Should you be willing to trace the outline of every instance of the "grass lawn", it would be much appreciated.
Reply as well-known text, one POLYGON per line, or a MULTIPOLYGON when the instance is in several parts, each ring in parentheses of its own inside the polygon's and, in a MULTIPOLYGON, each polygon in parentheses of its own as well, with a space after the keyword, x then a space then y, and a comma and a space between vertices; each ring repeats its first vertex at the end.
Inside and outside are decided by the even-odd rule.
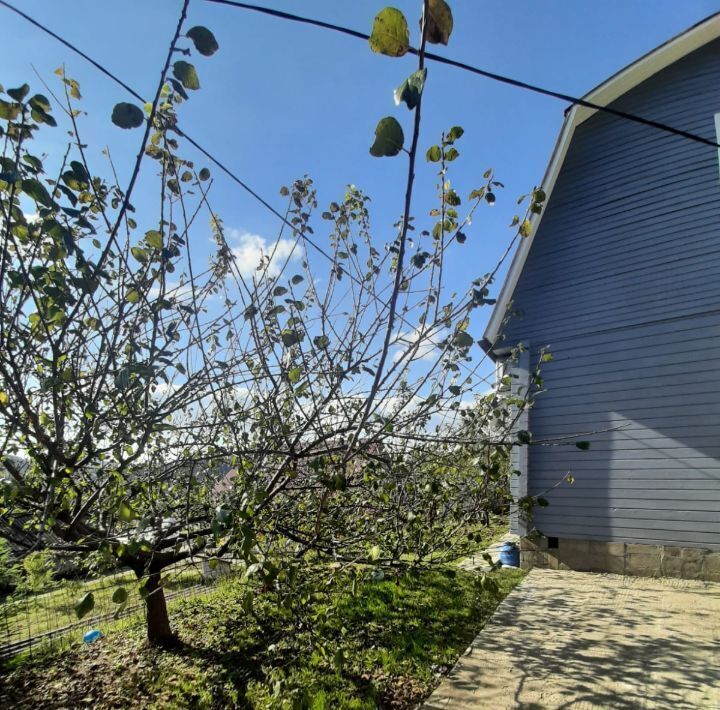
POLYGON ((492 573, 498 589, 480 588, 478 574, 449 569, 359 584, 354 596, 349 586, 338 585, 330 595, 318 587, 304 618, 312 620, 312 625, 298 623, 297 611, 279 605, 274 593, 255 590, 251 615, 242 606, 249 585, 237 579, 226 579, 207 595, 177 603, 172 620, 184 643, 171 652, 146 648, 143 641, 144 629, 139 625, 107 636, 90 647, 75 647, 67 651, 20 665, 0 678, 0 707, 33 708, 42 707, 269 708, 355 709, 364 708, 410 708, 429 695, 509 591, 523 578, 523 571, 507 569, 492 573))
MULTIPOLYGON (((87 582, 62 581, 51 591, 14 600, 0 601, 0 645, 17 641, 49 631, 62 628, 77 622, 74 607, 78 599, 87 592, 93 592, 95 604, 92 614, 85 619, 87 628, 93 628, 93 617, 115 612, 118 607, 110 600, 114 591, 118 586, 125 586, 129 593, 131 605, 142 604, 136 590, 137 582, 132 571, 98 578, 87 582)), ((165 588, 169 593, 198 584, 203 580, 199 569, 194 565, 182 564, 165 572, 165 588)), ((466 544, 468 554, 474 548, 480 550, 486 548, 507 532, 507 518, 498 516, 492 519, 491 525, 483 529, 483 537, 481 543, 466 544)), ((106 632, 109 625, 106 620, 102 625, 106 632)), ((83 635, 74 629, 72 633, 77 636, 83 635)))

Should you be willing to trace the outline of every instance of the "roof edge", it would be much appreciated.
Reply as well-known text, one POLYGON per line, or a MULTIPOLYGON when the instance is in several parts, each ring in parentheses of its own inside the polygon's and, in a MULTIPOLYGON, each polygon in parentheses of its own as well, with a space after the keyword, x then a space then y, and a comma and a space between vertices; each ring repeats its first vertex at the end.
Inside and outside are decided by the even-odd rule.
MULTIPOLYGON (((606 106, 650 77, 720 36, 720 11, 702 20, 649 52, 617 72, 586 94, 582 99, 602 106, 606 106)), ((531 231, 529 236, 522 239, 517 248, 482 339, 490 348, 494 348, 497 337, 542 218, 542 214, 531 216, 531 231)), ((546 195, 546 208, 551 198, 552 192, 574 133, 575 128, 594 114, 598 110, 573 104, 565 111, 565 117, 542 181, 541 186, 546 195)))

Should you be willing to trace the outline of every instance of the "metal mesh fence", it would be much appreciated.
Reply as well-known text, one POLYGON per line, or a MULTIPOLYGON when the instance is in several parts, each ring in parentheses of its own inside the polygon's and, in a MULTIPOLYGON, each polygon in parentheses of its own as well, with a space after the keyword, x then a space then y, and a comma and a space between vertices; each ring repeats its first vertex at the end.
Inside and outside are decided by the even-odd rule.
MULTIPOLYGON (((144 616, 145 604, 139 592, 141 581, 130 570, 86 580, 63 580, 36 594, 15 595, 0 602, 0 662, 21 654, 43 654, 67 647, 80 640, 87 631, 98 628, 105 635, 139 622, 144 616), (90 614, 79 620, 75 611, 76 602, 89 591, 93 594, 94 606, 90 614), (113 602, 113 594, 118 587, 124 587, 128 593, 127 601, 124 605, 113 602)), ((167 568, 163 573, 163 588, 171 614, 174 601, 207 592, 219 578, 234 574, 233 566, 224 562, 211 569, 207 562, 192 561, 167 568)))

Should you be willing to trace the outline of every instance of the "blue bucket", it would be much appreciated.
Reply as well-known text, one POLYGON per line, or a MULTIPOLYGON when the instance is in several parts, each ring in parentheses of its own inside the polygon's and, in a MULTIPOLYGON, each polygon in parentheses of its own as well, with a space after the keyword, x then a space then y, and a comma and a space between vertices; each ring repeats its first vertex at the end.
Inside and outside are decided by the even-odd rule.
POLYGON ((500 552, 499 559, 503 566, 515 567, 519 567, 520 561, 519 548, 515 543, 507 542, 503 544, 500 552))

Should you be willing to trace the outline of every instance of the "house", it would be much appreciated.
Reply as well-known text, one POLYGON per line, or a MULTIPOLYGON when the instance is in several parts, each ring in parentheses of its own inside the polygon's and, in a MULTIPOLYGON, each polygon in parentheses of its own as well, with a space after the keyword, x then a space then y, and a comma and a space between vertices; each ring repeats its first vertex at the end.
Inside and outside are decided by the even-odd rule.
MULTIPOLYGON (((542 496, 550 505, 536 508, 531 521, 515 514, 511 527, 522 535, 534 531, 522 544, 523 565, 720 580, 720 166, 717 148, 604 112, 575 105, 569 108, 542 185, 547 197, 544 213, 534 219, 532 233, 520 243, 483 338, 486 349, 498 363, 520 342, 525 351, 512 363, 515 386, 523 388, 543 346, 549 346, 554 361, 541 364, 545 390, 517 425, 531 432, 534 444, 515 451, 514 496, 542 496), (590 441, 589 451, 573 445, 577 439, 590 441)), ((720 13, 705 20, 626 67, 586 95, 584 100, 634 114, 720 143, 720 13)))

